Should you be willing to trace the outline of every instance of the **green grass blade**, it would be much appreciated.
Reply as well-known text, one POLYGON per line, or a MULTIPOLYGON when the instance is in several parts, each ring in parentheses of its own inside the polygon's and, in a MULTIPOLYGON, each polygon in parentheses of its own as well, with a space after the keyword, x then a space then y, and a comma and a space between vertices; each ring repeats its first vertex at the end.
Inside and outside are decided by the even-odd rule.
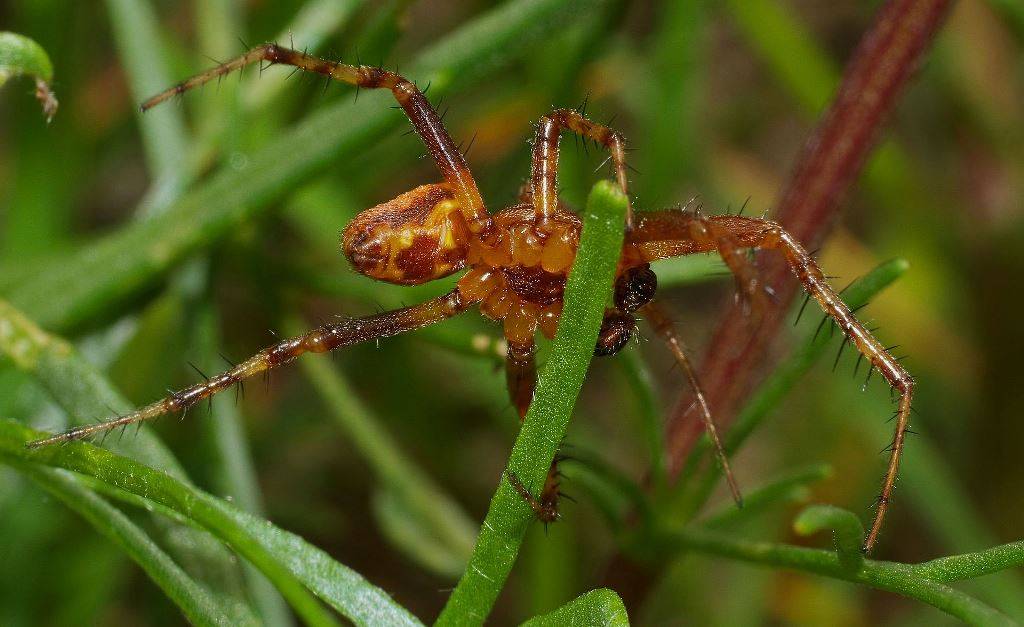
POLYGON ((629 350, 618 361, 625 376, 628 388, 636 398, 639 420, 643 437, 646 442, 650 459, 650 469, 653 485, 656 492, 663 490, 668 484, 668 462, 664 431, 664 420, 659 405, 653 377, 638 350, 629 350))
MULTIPOLYGON (((17 284, 7 298, 45 328, 61 330, 95 320, 157 280, 188 255, 217 241, 242 223, 256 217, 289 190, 338 159, 361 153, 387 132, 403 123, 403 115, 390 109, 386 94, 365 94, 354 104, 347 100, 324 108, 248 158, 245 163, 223 168, 207 182, 175 202, 160 216, 125 228, 86 247, 71 257, 40 264, 30 280, 10 275, 0 279, 0 285, 17 284)), ((431 83, 431 98, 468 85, 529 50, 538 39, 558 28, 566 19, 597 4, 603 0, 515 0, 485 14, 425 51, 406 73, 421 84, 431 83)))
MULTIPOLYGON (((258 516, 263 516, 262 498, 246 437, 244 424, 235 401, 226 393, 212 399, 212 420, 203 421, 204 428, 210 437, 204 438, 214 449, 214 483, 221 495, 227 496, 241 509, 258 516)), ((273 626, 291 625, 293 621, 284 600, 267 579, 249 563, 242 565, 249 597, 266 624, 273 626)), ((204 371, 213 371, 224 366, 218 348, 221 344, 218 329, 218 318, 212 305, 207 304, 201 311, 197 323, 198 344, 201 351, 204 371)))
MULTIPOLYGON (((592 190, 583 215, 584 225, 579 250, 565 289, 565 307, 549 358, 541 373, 534 398, 511 453, 507 468, 528 487, 542 486, 550 465, 565 434, 573 408, 591 359, 622 245, 624 217, 627 200, 611 182, 602 180, 592 190)), ((526 529, 534 520, 534 513, 503 474, 480 531, 474 552, 464 573, 438 620, 443 625, 483 622, 487 617, 514 563, 526 529)))
POLYGON ((323 552, 299 538, 224 501, 179 481, 166 474, 87 443, 80 442, 64 446, 29 450, 25 445, 40 434, 14 423, 0 421, 0 457, 62 468, 95 478, 117 488, 171 509, 212 534, 260 569, 275 585, 306 623, 322 625, 335 623, 306 588, 357 624, 417 625, 416 619, 381 590, 364 580, 359 574, 336 562, 323 552))
POLYGON ((259 623, 249 609, 228 599, 219 600, 200 584, 191 578, 150 538, 121 511, 84 486, 76 476, 62 471, 30 464, 15 463, 14 467, 25 474, 81 516, 134 560, 160 588, 181 610, 190 623, 201 625, 243 624, 254 625, 259 623))
MULTIPOLYGON (((126 66, 132 97, 138 102, 174 83, 165 63, 160 25, 150 2, 143 0, 105 0, 121 62, 126 66)), ((163 208, 180 194, 190 181, 188 165, 190 141, 181 107, 169 106, 147 114, 137 113, 147 164, 154 182, 144 213, 157 208, 163 208)))
POLYGON ((620 597, 610 589, 602 588, 588 592, 550 613, 536 617, 524 623, 522 627, 628 627, 629 621, 626 609, 620 597))
MULTIPOLYGON (((0 354, 8 357, 18 369, 31 374, 61 407, 74 425, 87 424, 97 419, 110 417, 111 413, 128 411, 131 406, 103 375, 77 354, 72 346, 60 338, 48 335, 7 304, 0 300, 0 354)), ((161 529, 163 542, 191 575, 205 582, 213 589, 226 594, 240 594, 237 568, 229 552, 206 533, 172 524, 161 518, 156 518, 161 529)), ((188 481, 184 471, 171 452, 144 426, 131 437, 123 440, 117 436, 109 441, 110 448, 128 456, 145 460, 154 467, 184 482, 188 481)))
POLYGON ((729 0, 726 4, 733 19, 745 38, 805 110, 813 114, 822 111, 839 83, 839 69, 828 57, 802 24, 776 0, 729 0))
POLYGON ((709 65, 708 26, 712 4, 706 0, 661 3, 655 34, 646 56, 650 64, 637 64, 647 73, 638 86, 647 96, 641 123, 642 135, 645 139, 645 151, 637 155, 640 170, 646 174, 639 183, 644 197, 661 206, 675 201, 677 192, 684 181, 691 182, 698 178, 707 153, 707 129, 703 98, 705 92, 709 65))
MULTIPOLYGON (((297 47, 315 54, 327 40, 330 35, 338 30, 350 20, 354 13, 361 9, 366 0, 309 0, 302 5, 290 22, 277 36, 274 40, 283 45, 291 45, 293 41, 297 47)), ((279 94, 288 87, 287 83, 275 80, 249 82, 244 88, 242 94, 242 102, 248 112, 253 113, 266 106, 279 94)))
POLYGON ((20 34, 5 31, 0 33, 0 87, 8 79, 25 74, 36 77, 48 82, 53 80, 53 68, 51 60, 45 50, 33 40, 20 34))
MULTIPOLYGON (((328 359, 303 359, 301 366, 327 404, 338 426, 370 466, 385 491, 398 502, 389 504, 400 509, 406 532, 419 531, 410 535, 397 536, 421 540, 412 546, 402 546, 407 552, 435 571, 454 578, 461 572, 473 548, 475 528, 470 518, 452 497, 440 489, 400 448, 382 427, 377 417, 359 400, 357 390, 334 368, 328 359), (434 549, 424 554, 424 543, 434 549)), ((292 320, 286 327, 291 334, 302 327, 292 320)), ((389 505, 386 497, 379 505, 389 505)), ((396 512, 386 509, 381 512, 396 512)))
POLYGON ((30 38, 14 33, 0 31, 0 88, 10 79, 22 75, 28 75, 35 78, 37 87, 36 95, 49 122, 57 111, 58 103, 48 84, 53 80, 53 66, 48 54, 40 45, 30 38))
POLYGON ((720 510, 702 519, 701 526, 712 529, 734 525, 742 521, 748 520, 770 507, 797 501, 806 501, 809 497, 810 492, 807 486, 832 476, 832 468, 827 464, 818 463, 786 473, 768 482, 764 485, 748 491, 744 493, 744 505, 740 509, 731 502, 720 510))

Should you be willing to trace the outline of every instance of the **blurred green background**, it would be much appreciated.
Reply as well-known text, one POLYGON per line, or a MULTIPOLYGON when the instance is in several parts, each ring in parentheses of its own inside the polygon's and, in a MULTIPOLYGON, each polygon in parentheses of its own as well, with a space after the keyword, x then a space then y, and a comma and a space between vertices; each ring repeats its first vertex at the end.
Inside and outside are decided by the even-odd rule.
MULTIPOLYGON (((440 284, 410 289, 376 284, 353 274, 337 250, 337 233, 356 212, 439 177, 414 136, 407 136, 387 94, 354 91, 275 68, 231 78, 141 117, 140 99, 252 44, 273 39, 331 56, 407 69, 423 50, 497 4, 477 1, 249 1, 68 3, 46 0, 0 2, 0 28, 31 36, 50 53, 61 110, 47 126, 26 79, 11 81, 0 94, 0 295, 6 298, 97 238, 157 216, 211 176, 246 168, 249 158, 317 110, 337 104, 337 127, 349 125, 344 112, 383 109, 395 129, 274 183, 273 201, 197 244, 166 278, 61 319, 63 290, 49 293, 40 324, 73 340, 134 404, 142 404, 196 380, 189 360, 207 372, 247 356, 277 337, 336 314, 361 315, 442 292, 440 284)), ((839 287, 893 256, 909 260, 910 270, 865 310, 886 344, 898 344, 919 384, 908 463, 876 557, 911 562, 1018 539, 1024 526, 1024 382, 1019 364, 1024 341, 1019 284, 1024 262, 1024 7, 1009 0, 961 0, 899 107, 819 260, 839 287)), ((509 59, 480 58, 480 77, 444 96, 445 122, 458 142, 474 139, 468 159, 491 210, 513 203, 528 173, 531 122, 554 106, 575 106, 587 97, 589 114, 623 131, 633 147, 635 206, 660 209, 699 196, 706 206, 768 212, 878 2, 786 0, 609 3, 556 26, 525 54, 509 59)), ((421 618, 437 615, 461 567, 450 552, 433 553, 394 488, 414 475, 458 502, 457 523, 472 532, 484 513, 518 426, 493 345, 500 331, 472 314, 424 332, 355 348, 275 372, 268 386, 252 381, 242 399, 156 426, 198 485, 256 508, 378 584, 421 618), (410 465, 396 465, 389 456, 392 445, 410 465)), ((505 625, 548 610, 600 584, 619 546, 587 478, 604 465, 639 483, 652 463, 632 370, 642 361, 655 379, 656 406, 667 412, 681 387, 663 347, 645 337, 621 357, 594 362, 567 439, 580 461, 567 464, 565 519, 547 532, 535 524, 492 620, 505 625)), ((180 613, 134 564, 93 529, 14 470, 0 466, 0 624, 177 624, 180 613)), ((866 518, 885 463, 877 451, 889 441, 887 391, 876 380, 863 391, 849 350, 833 373, 828 356, 797 386, 733 462, 742 486, 823 461, 833 470, 795 496, 845 506, 866 518)), ((631 617, 640 624, 945 624, 954 619, 896 596, 816 577, 755 568, 717 558, 686 556, 662 569, 631 617)), ((665 267, 662 299, 671 306, 694 353, 701 351, 733 286, 703 259, 665 267)), ((0 414, 42 428, 58 427, 64 418, 33 380, 0 359, 0 414)), ((564 140, 562 181, 567 202, 579 207, 605 156, 564 140)), ((821 545, 792 535, 789 524, 800 503, 783 501, 743 523, 742 536, 821 545)), ((1024 584, 1019 571, 978 580, 971 590, 1024 621, 1024 584)), ((785 331, 776 348, 782 354, 807 342, 817 319, 785 331)), ((292 143, 280 162, 303 161, 303 145, 292 143)), ((729 504, 725 492, 716 495, 711 509, 729 504)))

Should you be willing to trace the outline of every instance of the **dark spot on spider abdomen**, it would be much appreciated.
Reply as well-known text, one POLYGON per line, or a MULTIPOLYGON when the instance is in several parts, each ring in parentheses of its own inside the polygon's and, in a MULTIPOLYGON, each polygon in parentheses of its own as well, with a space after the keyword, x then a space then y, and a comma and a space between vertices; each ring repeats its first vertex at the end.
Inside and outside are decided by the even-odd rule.
POLYGON ((502 269, 509 287, 522 299, 541 306, 546 306, 562 300, 566 282, 566 274, 546 272, 541 266, 524 266, 520 264, 512 267, 502 269))
POLYGON ((428 235, 417 235, 408 247, 398 252, 395 258, 395 265, 402 274, 402 278, 407 282, 417 283, 427 280, 434 275, 436 266, 442 261, 440 248, 436 237, 432 237, 428 235))

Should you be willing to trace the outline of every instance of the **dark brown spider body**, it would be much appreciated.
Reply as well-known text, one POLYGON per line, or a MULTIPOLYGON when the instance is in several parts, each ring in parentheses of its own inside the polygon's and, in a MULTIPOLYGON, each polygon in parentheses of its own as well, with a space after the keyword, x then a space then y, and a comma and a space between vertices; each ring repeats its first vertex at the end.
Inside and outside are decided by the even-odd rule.
MULTIPOLYGON (((502 323, 507 345, 506 374, 509 394, 521 417, 526 415, 537 381, 534 340, 538 332, 552 339, 559 325, 566 281, 578 250, 582 220, 558 201, 557 178, 560 135, 566 130, 607 148, 619 186, 627 194, 626 142, 619 133, 573 110, 558 109, 541 118, 535 129, 530 182, 518 204, 492 214, 487 211, 470 170, 431 104, 413 82, 385 69, 332 62, 268 43, 160 93, 144 103, 142 110, 252 63, 284 64, 361 87, 388 89, 410 120, 442 175, 442 182, 422 186, 360 213, 342 232, 343 251, 357 271, 373 279, 404 285, 422 284, 467 269, 451 292, 411 307, 322 325, 302 335, 270 346, 231 369, 132 412, 100 424, 79 427, 29 444, 33 447, 74 440, 188 408, 252 376, 290 362, 307 352, 321 353, 357 343, 393 336, 445 320, 478 305, 483 316, 502 323)), ((653 300, 658 281, 649 264, 653 261, 698 253, 719 253, 735 277, 740 294, 756 312, 766 293, 745 251, 752 248, 780 251, 802 285, 874 369, 899 393, 894 439, 876 514, 864 548, 868 551, 875 543, 891 498, 909 420, 914 382, 910 375, 843 302, 801 244, 773 221, 735 216, 704 216, 696 211, 654 211, 634 216, 631 207, 627 212, 625 242, 620 255, 612 303, 607 311, 593 352, 610 356, 624 348, 635 331, 637 311, 665 342, 696 394, 705 428, 715 446, 733 497, 741 500, 698 380, 670 316, 653 300)), ((538 499, 514 479, 513 484, 545 523, 557 519, 557 459, 538 499)))

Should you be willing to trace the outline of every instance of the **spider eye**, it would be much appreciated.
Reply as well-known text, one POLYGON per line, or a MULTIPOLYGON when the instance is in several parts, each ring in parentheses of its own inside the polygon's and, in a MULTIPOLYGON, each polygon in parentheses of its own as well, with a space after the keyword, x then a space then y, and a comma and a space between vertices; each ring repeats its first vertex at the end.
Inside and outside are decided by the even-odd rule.
POLYGON ((657 277, 647 264, 630 268, 623 273, 616 282, 614 297, 615 306, 625 312, 633 312, 650 302, 653 298, 657 289, 657 277))
POLYGON ((606 314, 602 324, 594 351, 594 356, 610 356, 616 354, 624 348, 630 339, 636 323, 634 318, 630 315, 615 311, 611 311, 606 314))

